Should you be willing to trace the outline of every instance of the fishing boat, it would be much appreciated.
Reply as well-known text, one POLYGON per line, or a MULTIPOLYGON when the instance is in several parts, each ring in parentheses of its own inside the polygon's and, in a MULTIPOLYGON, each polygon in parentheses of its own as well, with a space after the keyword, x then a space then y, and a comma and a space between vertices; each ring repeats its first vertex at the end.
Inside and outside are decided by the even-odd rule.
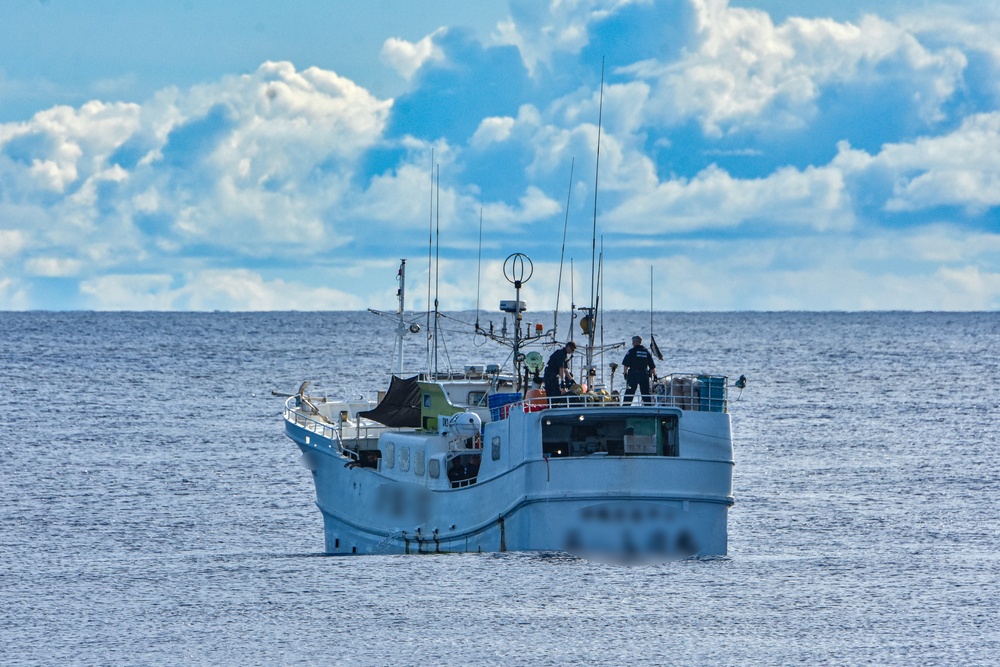
MULTIPOLYGON (((412 375, 403 372, 403 339, 420 328, 405 317, 405 259, 400 266, 393 373, 387 389, 368 399, 330 401, 306 395, 307 384, 285 401, 284 430, 301 451, 301 463, 311 472, 324 522, 326 552, 333 554, 559 551, 590 557, 667 559, 727 554, 727 514, 732 502, 733 443, 726 376, 706 373, 676 373, 660 376, 634 404, 613 390, 615 365, 598 362, 624 344, 596 345, 600 277, 595 282, 597 205, 601 123, 598 118, 590 304, 578 309, 586 344, 578 362, 581 381, 550 397, 541 388, 542 352, 564 345, 558 336, 559 286, 552 329, 526 324, 521 289, 534 273, 529 257, 513 252, 503 263, 504 278, 514 287, 514 299, 500 301, 505 323, 499 332, 476 323, 470 332, 510 349, 503 363, 464 366, 462 372, 440 372, 436 364, 440 312, 434 295, 434 365, 412 375), (611 368, 611 384, 604 384, 604 368, 611 368)), ((742 391, 747 381, 743 376, 733 385, 742 391)), ((428 256, 428 304, 432 273, 428 256)), ((603 67, 600 106, 603 110, 603 67)))
MULTIPOLYGON (((732 474, 734 463, 727 376, 704 373, 675 373, 658 376, 648 393, 629 406, 601 382, 602 368, 617 366, 593 363, 601 351, 593 343, 593 309, 582 309, 590 319, 586 353, 580 355, 580 381, 564 396, 548 398, 538 386, 544 351, 561 345, 554 332, 525 327, 520 288, 531 276, 522 272, 529 259, 516 253, 504 265, 505 276, 515 287, 514 300, 501 302, 500 310, 513 317, 512 331, 498 332, 475 325, 475 333, 503 345, 510 364, 467 365, 460 371, 403 373, 403 338, 420 328, 404 316, 405 260, 400 264, 395 357, 389 388, 363 400, 333 400, 309 396, 305 384, 284 402, 284 430, 301 451, 301 462, 311 473, 323 521, 327 554, 396 554, 525 551, 563 551, 584 556, 676 558, 725 555, 727 551, 727 512, 733 503, 732 474)), ((734 385, 742 390, 747 380, 742 376, 734 385)))

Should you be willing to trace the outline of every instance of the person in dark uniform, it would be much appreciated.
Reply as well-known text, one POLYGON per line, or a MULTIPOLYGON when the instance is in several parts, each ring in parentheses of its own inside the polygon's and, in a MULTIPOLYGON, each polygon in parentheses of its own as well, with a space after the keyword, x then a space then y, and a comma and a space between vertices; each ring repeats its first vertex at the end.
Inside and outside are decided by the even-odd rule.
MULTIPOLYGON (((569 356, 576 350, 576 344, 570 341, 563 347, 552 353, 545 368, 543 377, 546 396, 550 399, 564 395, 561 386, 568 376, 569 372, 569 356)), ((556 404, 550 402, 550 406, 556 404)))
POLYGON ((650 385, 650 376, 656 378, 655 363, 651 354, 642 344, 642 337, 633 335, 632 342, 633 347, 626 353, 622 363, 627 386, 623 399, 623 405, 630 405, 638 387, 644 404, 652 404, 650 385))

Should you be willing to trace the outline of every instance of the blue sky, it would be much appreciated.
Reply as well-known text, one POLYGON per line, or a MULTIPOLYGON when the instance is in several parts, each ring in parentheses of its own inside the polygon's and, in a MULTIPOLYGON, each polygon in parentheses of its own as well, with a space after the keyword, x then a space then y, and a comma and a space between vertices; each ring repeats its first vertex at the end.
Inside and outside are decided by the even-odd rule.
POLYGON ((555 304, 564 222, 568 219, 562 303, 570 299, 569 259, 577 302, 589 299, 601 64, 605 65, 596 225, 604 257, 604 304, 610 308, 647 309, 651 269, 657 310, 996 310, 1000 305, 1000 7, 994 1, 556 0, 403 2, 246 1, 7 0, 0 5, 0 310, 49 309, 140 310, 336 310, 394 306, 396 264, 408 257, 410 307, 425 307, 432 159, 439 170, 440 297, 445 309, 475 307, 482 230, 482 305, 512 297, 498 269, 509 252, 526 252, 535 263, 535 273, 523 296, 533 310, 555 304))

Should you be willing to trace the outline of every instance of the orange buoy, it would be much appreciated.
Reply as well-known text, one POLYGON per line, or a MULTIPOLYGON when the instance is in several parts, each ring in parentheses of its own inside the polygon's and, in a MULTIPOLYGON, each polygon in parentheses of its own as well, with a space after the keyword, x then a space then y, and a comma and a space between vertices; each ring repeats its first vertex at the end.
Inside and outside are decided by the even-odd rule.
POLYGON ((547 403, 546 392, 542 389, 531 389, 526 392, 525 401, 525 408, 527 412, 532 412, 539 411, 547 407, 547 403))

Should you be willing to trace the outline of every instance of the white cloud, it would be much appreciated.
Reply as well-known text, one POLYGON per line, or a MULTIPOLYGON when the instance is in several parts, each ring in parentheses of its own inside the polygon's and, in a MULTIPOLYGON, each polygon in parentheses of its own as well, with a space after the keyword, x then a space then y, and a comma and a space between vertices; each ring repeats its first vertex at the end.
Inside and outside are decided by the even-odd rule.
POLYGON ((655 84, 646 113, 676 124, 695 118, 709 135, 716 136, 749 127, 800 128, 817 112, 816 104, 823 90, 835 85, 884 81, 888 85, 903 79, 912 90, 913 102, 928 123, 942 119, 942 106, 959 87, 966 59, 957 48, 944 47, 932 52, 902 27, 869 14, 855 24, 823 19, 791 18, 777 27, 763 11, 729 7, 726 0, 692 0, 698 17, 699 37, 678 63, 646 61, 620 69, 655 84))
POLYGON ((170 289, 172 278, 168 275, 149 274, 135 275, 119 275, 109 274, 81 282, 80 293, 90 299, 90 307, 95 310, 171 310, 176 308, 175 298, 170 289))
POLYGON ((105 169, 107 156, 126 140, 137 129, 140 106, 132 104, 104 104, 96 101, 87 103, 77 110, 67 106, 59 106, 37 113, 29 122, 0 124, 0 147, 27 143, 29 147, 18 151, 31 154, 22 156, 20 160, 31 165, 26 170, 18 164, 0 162, 0 166, 9 185, 13 186, 7 196, 9 200, 29 199, 38 194, 64 194, 70 186, 105 169))
POLYGON ((403 78, 409 80, 427 61, 441 61, 444 56, 440 48, 435 45, 435 38, 446 34, 447 28, 442 28, 414 43, 398 38, 389 38, 383 45, 381 53, 382 61, 397 71, 403 78))
POLYGON ((473 137, 470 143, 473 148, 481 149, 493 143, 501 143, 510 138, 512 128, 516 119, 509 117, 490 117, 482 120, 473 137))
MULTIPOLYGON (((421 168, 411 164, 404 164, 397 168, 394 173, 381 174, 373 177, 369 186, 364 192, 359 194, 352 207, 352 211, 363 219, 381 222, 392 228, 411 228, 417 221, 426 221, 429 214, 430 178, 427 167, 421 168)), ((446 203, 452 199, 452 192, 446 187, 443 196, 446 203)), ((446 227, 449 223, 449 218, 445 217, 444 222, 446 227)))
MULTIPOLYGON (((1000 303, 1000 272, 986 272, 976 266, 966 266, 958 268, 941 267, 935 276, 941 280, 941 287, 938 291, 945 295, 946 300, 950 300, 951 294, 961 294, 963 299, 959 306, 963 309, 986 310, 996 309, 1000 303)), ((951 309, 956 306, 952 303, 943 304, 941 309, 951 309)), ((921 298, 916 303, 926 303, 926 299, 921 298)))
MULTIPOLYGON (((100 257, 93 270, 130 263, 141 257, 158 256, 164 248, 176 253, 192 245, 210 246, 249 256, 320 252, 342 244, 345 233, 331 233, 336 225, 348 226, 344 200, 359 156, 381 138, 392 102, 379 100, 349 80, 314 67, 299 72, 289 63, 266 63, 253 73, 183 91, 165 90, 145 105, 88 103, 77 109, 58 107, 41 112, 27 122, 0 124, 0 177, 8 210, 28 211, 33 202, 46 201, 45 210, 52 213, 43 228, 35 215, 24 218, 24 230, 39 244, 81 261, 100 257)), ((65 271, 38 262, 32 268, 40 272, 65 271)), ((73 273, 87 274, 87 268, 74 265, 73 273)))
POLYGON ((294 310, 356 310, 364 305, 357 297, 331 288, 306 285, 278 280, 266 281, 258 274, 247 270, 206 270, 184 275, 180 285, 170 274, 106 275, 81 283, 81 292, 90 298, 94 310, 188 310, 201 311, 222 310, 245 311, 294 310))
POLYGON ((516 46, 529 72, 534 74, 540 65, 551 66, 556 53, 576 54, 590 42, 590 25, 606 18, 620 8, 632 4, 649 4, 650 0, 575 0, 569 1, 557 0, 549 3, 533 2, 517 2, 515 15, 499 23, 493 38, 497 44, 516 46))
POLYGON ((0 259, 5 258, 13 257, 21 253, 27 244, 27 236, 25 232, 15 229, 0 229, 0 259))
POLYGON ((18 280, 11 278, 0 277, 0 310, 10 310, 14 311, 30 309, 31 304, 25 288, 18 280))
POLYGON ((1000 112, 968 117, 960 127, 948 135, 922 138, 912 144, 885 146, 876 162, 897 174, 893 197, 887 203, 887 209, 893 211, 911 211, 943 205, 963 206, 975 214, 1000 205, 1000 112))
POLYGON ((493 229, 507 229, 513 226, 529 223, 548 218, 559 213, 562 209, 562 205, 548 196, 536 187, 530 185, 524 194, 519 198, 517 206, 511 206, 504 203, 491 203, 484 206, 483 216, 490 224, 493 229))
POLYGON ((655 234, 713 228, 734 227, 750 221, 765 225, 779 224, 824 231, 849 229, 855 222, 841 173, 833 168, 781 169, 765 178, 755 179, 737 179, 714 165, 690 179, 677 179, 661 183, 651 190, 634 192, 625 202, 606 215, 618 230, 641 234, 655 234))
POLYGON ((51 257, 38 257, 26 261, 24 265, 26 272, 30 275, 46 277, 69 277, 78 275, 83 265, 82 261, 75 259, 51 257))
POLYGON ((641 309, 648 306, 649 267, 654 265, 657 284, 657 308, 668 310, 893 310, 936 310, 959 311, 1000 309, 1000 272, 990 269, 1000 256, 1000 234, 982 234, 970 240, 954 229, 933 226, 867 238, 843 234, 752 240, 672 241, 670 255, 662 258, 654 247, 647 258, 640 247, 631 251, 636 258, 627 262, 609 262, 606 268, 608 290, 605 302, 619 307, 641 309), (946 259, 933 256, 928 249, 942 243, 964 251, 964 257, 946 259))
MULTIPOLYGON (((491 53, 489 44, 460 77, 417 77, 420 67, 444 61, 449 43, 441 29, 414 43, 394 38, 384 43, 381 58, 415 86, 398 108, 412 113, 474 93, 487 100, 463 132, 450 133, 433 123, 405 125, 414 136, 395 136, 394 101, 378 97, 332 71, 267 61, 254 72, 184 89, 165 89, 141 104, 91 103, 47 109, 22 122, 0 124, 0 304, 46 302, 33 277, 79 278, 84 307, 146 309, 357 308, 384 294, 365 254, 426 239, 432 146, 442 175, 439 218, 445 245, 457 256, 472 247, 481 210, 486 224, 485 247, 506 249, 513 239, 537 245, 539 301, 554 289, 553 230, 562 228, 568 167, 575 160, 570 216, 578 216, 592 204, 600 95, 595 79, 591 40, 655 34, 670 42, 612 70, 604 87, 598 224, 609 233, 608 286, 619 307, 646 307, 633 288, 650 262, 661 262, 680 292, 673 306, 689 309, 910 307, 987 308, 997 304, 998 237, 982 232, 1000 201, 1000 86, 989 75, 1000 70, 996 10, 979 23, 958 11, 936 24, 920 11, 892 21, 869 15, 852 22, 792 17, 777 24, 762 11, 731 7, 723 0, 688 0, 685 6, 609 0, 513 2, 511 20, 498 27, 495 44, 515 44, 536 79, 474 92, 479 67, 509 56, 511 49, 491 53), (663 25, 627 26, 637 16, 663 25), (614 261, 617 250, 644 259, 614 261), (906 117, 905 132, 884 130, 906 117), (937 225, 913 229, 934 213, 937 225), (938 211, 958 208, 955 223, 938 211), (857 127, 841 127, 853 112, 857 127)), ((450 297, 468 291, 469 264, 456 259, 449 267, 464 277, 447 282, 450 297)))

